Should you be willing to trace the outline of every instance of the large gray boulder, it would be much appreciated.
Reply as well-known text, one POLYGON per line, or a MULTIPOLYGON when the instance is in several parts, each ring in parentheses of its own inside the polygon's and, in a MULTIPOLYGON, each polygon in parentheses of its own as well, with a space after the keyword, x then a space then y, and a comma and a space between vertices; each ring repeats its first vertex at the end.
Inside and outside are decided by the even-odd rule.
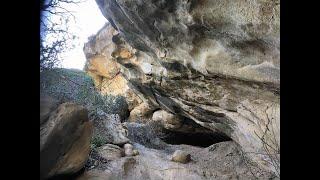
POLYGON ((90 150, 90 142, 92 134, 92 122, 88 122, 88 112, 84 107, 71 103, 64 103, 57 106, 56 102, 51 98, 43 95, 40 100, 40 179, 48 178, 59 175, 68 175, 76 173, 82 168, 83 168, 88 158, 90 150))

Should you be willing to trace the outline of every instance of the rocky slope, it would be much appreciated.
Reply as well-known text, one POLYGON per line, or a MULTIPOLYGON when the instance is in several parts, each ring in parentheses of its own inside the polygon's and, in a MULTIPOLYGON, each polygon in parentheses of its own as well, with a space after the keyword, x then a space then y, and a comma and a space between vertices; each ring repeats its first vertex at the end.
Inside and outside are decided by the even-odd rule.
POLYGON ((83 174, 77 177, 79 180, 98 179, 108 179, 112 180, 117 179, 121 180, 125 179, 129 180, 142 179, 150 180, 177 179, 188 179, 192 180, 201 179, 275 179, 274 175, 258 168, 249 160, 245 158, 243 153, 238 145, 234 141, 229 141, 217 143, 204 147, 183 144, 171 145, 159 139, 158 135, 154 134, 152 126, 144 124, 134 123, 126 123, 129 133, 129 138, 133 143, 129 146, 139 153, 128 155, 126 152, 126 145, 122 148, 111 144, 107 144, 97 149, 97 155, 91 155, 90 161, 94 162, 92 166, 83 174))
POLYGON ((280 2, 271 0, 256 0, 252 1, 236 0, 231 1, 189 0, 162 0, 158 1, 148 0, 127 1, 123 0, 96 0, 102 13, 110 23, 103 27, 84 47, 84 51, 88 60, 85 69, 94 80, 95 86, 104 94, 114 94, 126 97, 130 112, 129 121, 135 121, 140 120, 144 122, 151 118, 154 111, 161 109, 166 111, 170 120, 162 118, 168 130, 188 132, 185 127, 190 127, 200 126, 202 132, 207 130, 230 138, 240 146, 245 155, 262 168, 279 174, 280 170, 280 44, 280 2))

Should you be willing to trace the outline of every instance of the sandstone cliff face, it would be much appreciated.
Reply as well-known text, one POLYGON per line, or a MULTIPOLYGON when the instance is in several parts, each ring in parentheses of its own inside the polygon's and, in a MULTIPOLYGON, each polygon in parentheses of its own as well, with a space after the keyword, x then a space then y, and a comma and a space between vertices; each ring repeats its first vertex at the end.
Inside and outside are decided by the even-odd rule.
POLYGON ((258 0, 249 1, 237 0, 217 1, 203 0, 199 1, 191 0, 163 0, 159 1, 145 0, 128 1, 124 0, 96 0, 102 12, 111 24, 103 27, 101 31, 85 45, 84 50, 88 60, 86 70, 93 78, 96 86, 103 93, 114 93, 124 95, 129 103, 131 112, 135 112, 134 108, 146 103, 148 108, 143 108, 145 115, 159 108, 176 115, 187 118, 212 131, 223 133, 241 146, 243 151, 263 168, 278 172, 280 168, 271 164, 273 160, 280 158, 280 37, 280 1, 258 0))
POLYGON ((86 54, 86 58, 88 59, 87 63, 85 67, 86 72, 91 76, 97 89, 104 95, 124 96, 128 100, 129 110, 143 102, 127 85, 127 81, 121 73, 121 68, 120 64, 116 61, 116 57, 127 59, 131 59, 133 55, 128 46, 122 46, 119 42, 118 44, 114 42, 114 37, 117 37, 118 32, 107 24, 105 27, 100 30, 96 36, 92 38, 90 42, 85 45, 84 50, 86 54))

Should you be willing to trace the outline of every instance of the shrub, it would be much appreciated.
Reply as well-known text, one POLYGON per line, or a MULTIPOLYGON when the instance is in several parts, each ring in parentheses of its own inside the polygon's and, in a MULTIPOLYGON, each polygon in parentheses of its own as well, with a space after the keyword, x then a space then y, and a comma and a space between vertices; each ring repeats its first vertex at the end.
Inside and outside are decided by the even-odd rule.
POLYGON ((143 145, 149 148, 159 149, 163 149, 165 148, 167 144, 161 140, 161 138, 166 135, 164 134, 162 126, 157 122, 153 121, 149 121, 149 122, 145 124, 133 123, 128 123, 126 124, 128 131, 128 138, 132 141, 143 145))
POLYGON ((62 102, 73 102, 84 106, 88 109, 90 117, 95 118, 99 110, 104 112, 108 114, 119 114, 122 119, 128 117, 129 113, 128 109, 128 105, 125 98, 121 96, 103 96, 95 89, 93 81, 85 72, 79 70, 75 70, 55 68, 55 69, 46 70, 40 73, 40 91, 48 94, 62 102))
POLYGON ((103 137, 99 135, 95 135, 97 136, 93 136, 91 140, 91 149, 95 149, 102 146, 102 145, 106 144, 106 139, 103 137))

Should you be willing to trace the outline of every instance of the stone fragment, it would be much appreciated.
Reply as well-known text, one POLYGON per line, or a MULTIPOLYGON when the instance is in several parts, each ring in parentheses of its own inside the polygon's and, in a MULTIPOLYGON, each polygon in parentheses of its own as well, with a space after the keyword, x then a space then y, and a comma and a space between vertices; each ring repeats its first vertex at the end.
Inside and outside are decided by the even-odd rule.
POLYGON ((132 156, 133 154, 133 146, 132 145, 127 143, 127 144, 124 145, 124 148, 125 156, 132 156))
POLYGON ((184 151, 180 150, 176 150, 173 154, 172 157, 171 161, 172 159, 172 161, 181 163, 185 164, 189 162, 190 160, 191 162, 191 155, 188 153, 184 151))

